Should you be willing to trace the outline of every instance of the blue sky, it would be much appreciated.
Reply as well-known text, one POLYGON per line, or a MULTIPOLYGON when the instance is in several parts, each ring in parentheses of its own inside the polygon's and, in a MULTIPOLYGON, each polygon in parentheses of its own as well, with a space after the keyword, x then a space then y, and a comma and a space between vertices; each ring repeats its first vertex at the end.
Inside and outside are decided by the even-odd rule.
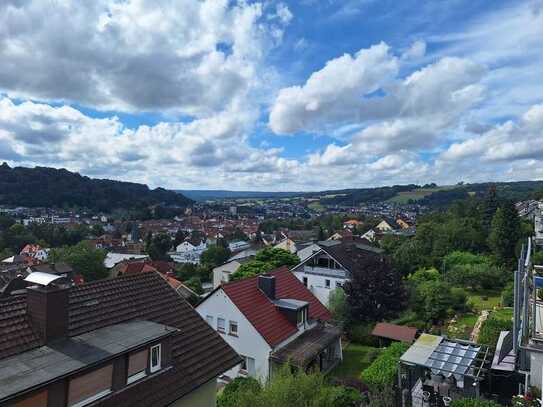
POLYGON ((100 0, 84 4, 70 0, 52 6, 45 0, 5 0, 0 7, 0 57, 4 62, 0 74, 0 160, 12 165, 64 167, 90 176, 135 181, 169 188, 259 190, 310 190, 408 183, 541 179, 543 144, 543 0, 512 1, 454 0, 447 1, 309 0, 290 1, 100 0))

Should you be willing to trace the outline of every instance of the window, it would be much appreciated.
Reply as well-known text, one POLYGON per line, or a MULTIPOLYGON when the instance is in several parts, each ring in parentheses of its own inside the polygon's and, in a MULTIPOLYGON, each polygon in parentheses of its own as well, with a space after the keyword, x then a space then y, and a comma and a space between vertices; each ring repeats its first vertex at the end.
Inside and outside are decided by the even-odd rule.
POLYGON ((238 336, 238 326, 237 322, 233 321, 230 321, 229 324, 229 334, 233 336, 238 336))
POLYGON ((150 361, 150 372, 153 373, 161 369, 161 346, 159 343, 158 345, 152 346, 150 350, 151 354, 150 361))
POLYGON ((256 377, 255 363, 255 359, 247 356, 240 355, 243 361, 241 362, 239 373, 243 375, 248 375, 254 377, 256 377))
POLYGON ((308 285, 308 279, 307 277, 303 277, 303 283, 306 288, 308 285))
POLYGON ((330 288, 330 281, 331 280, 327 279, 325 281, 325 286, 326 288, 330 288))
POLYGON ((307 310, 305 307, 297 312, 297 324, 300 325, 305 324, 307 314, 307 310))
POLYGON ((141 351, 133 353, 129 355, 128 365, 127 384, 129 384, 141 379, 146 376, 146 372, 148 364, 148 349, 146 349, 141 351))
POLYGON ((340 281, 336 281, 336 288, 341 288, 343 286, 341 282, 340 281))
POLYGON ((225 319, 221 318, 217 318, 217 330, 220 332, 225 333, 225 319))
POLYGON ((12 405, 14 407, 47 407, 48 401, 48 394, 47 389, 31 396, 23 400, 19 401, 12 405))
POLYGON ((247 358, 245 356, 241 355, 239 356, 242 358, 242 362, 240 366, 240 373, 242 374, 246 374, 247 372, 247 358))
POLYGON ((213 326, 213 316, 207 315, 206 318, 207 323, 211 326, 213 326))
POLYGON ((68 401, 67 405, 70 407, 81 407, 91 403, 111 393, 113 367, 112 365, 108 365, 83 375, 70 380, 68 391, 68 401))

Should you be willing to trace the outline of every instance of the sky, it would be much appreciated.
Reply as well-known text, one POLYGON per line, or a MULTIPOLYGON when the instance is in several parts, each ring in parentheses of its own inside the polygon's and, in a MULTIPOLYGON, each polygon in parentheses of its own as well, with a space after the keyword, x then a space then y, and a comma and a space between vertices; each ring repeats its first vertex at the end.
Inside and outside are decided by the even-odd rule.
POLYGON ((207 0, 1 0, 0 5, 0 159, 12 166, 46 166, 69 169, 93 177, 131 181, 174 189, 220 189, 276 191, 307 191, 414 183, 454 184, 458 182, 505 181, 543 179, 543 0, 401 0, 295 0, 291 1, 207 0))

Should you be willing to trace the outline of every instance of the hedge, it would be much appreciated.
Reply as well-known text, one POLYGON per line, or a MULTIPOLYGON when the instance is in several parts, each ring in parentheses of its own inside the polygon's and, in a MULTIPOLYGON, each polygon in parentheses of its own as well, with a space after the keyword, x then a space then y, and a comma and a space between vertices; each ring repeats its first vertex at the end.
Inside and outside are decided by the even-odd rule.
POLYGON ((392 385, 396 382, 398 363, 401 356, 409 347, 407 344, 401 343, 393 343, 378 356, 370 366, 361 373, 361 378, 364 383, 371 387, 376 386, 383 387, 392 385))

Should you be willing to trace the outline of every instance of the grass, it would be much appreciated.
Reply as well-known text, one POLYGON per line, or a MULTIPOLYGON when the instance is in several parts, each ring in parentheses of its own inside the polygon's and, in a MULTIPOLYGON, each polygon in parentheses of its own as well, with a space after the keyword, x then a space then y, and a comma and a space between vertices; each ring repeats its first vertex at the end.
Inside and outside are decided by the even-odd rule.
POLYGON ((416 201, 420 200, 431 194, 435 192, 452 189, 450 186, 441 186, 443 187, 429 188, 423 188, 417 189, 410 191, 405 191, 399 192, 393 197, 387 200, 388 202, 392 202, 400 204, 405 204, 409 202, 409 200, 416 201))
POLYGON ((318 201, 316 202, 312 202, 308 204, 308 208, 312 209, 316 211, 321 212, 325 210, 324 206, 319 202, 318 201))
POLYGON ((501 292, 494 290, 477 290, 479 291, 468 290, 468 301, 471 305, 474 311, 475 312, 479 313, 483 310, 491 310, 500 305, 501 297, 501 292))
POLYGON ((479 315, 470 313, 460 316, 454 325, 449 325, 447 332, 447 336, 452 338, 465 339, 469 339, 479 315))
POLYGON ((373 347, 350 343, 343 351, 343 361, 335 368, 330 372, 330 376, 335 377, 342 377, 360 378, 361 372, 369 366, 377 356, 381 353, 382 349, 373 347))

